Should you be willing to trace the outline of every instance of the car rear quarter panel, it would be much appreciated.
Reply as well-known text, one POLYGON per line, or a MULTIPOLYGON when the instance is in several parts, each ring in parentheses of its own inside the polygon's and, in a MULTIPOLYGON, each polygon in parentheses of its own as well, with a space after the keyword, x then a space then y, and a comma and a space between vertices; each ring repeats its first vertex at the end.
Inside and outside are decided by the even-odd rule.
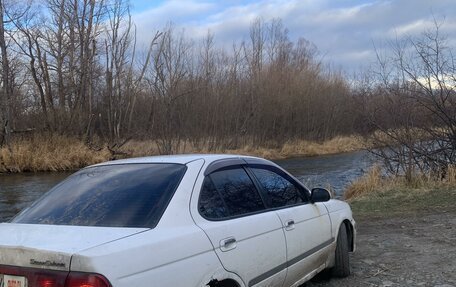
POLYGON ((209 240, 203 231, 195 225, 190 215, 189 204, 192 188, 205 160, 198 160, 187 164, 188 169, 159 223, 155 228, 126 238, 101 245, 78 253, 73 256, 71 263, 71 271, 94 272, 102 274, 108 278, 113 286, 119 287, 142 286, 204 286, 212 279, 224 272, 224 278, 235 277, 234 274, 226 274, 217 257, 209 240))
POLYGON ((134 236, 113 242, 75 254, 72 259, 71 270, 77 271, 101 273, 109 279, 113 286, 151 286, 151 282, 156 286, 203 286, 210 281, 204 282, 206 278, 212 274, 217 274, 221 268, 218 258, 204 233, 200 230, 191 226, 183 226, 170 228, 159 228, 141 233, 134 236))

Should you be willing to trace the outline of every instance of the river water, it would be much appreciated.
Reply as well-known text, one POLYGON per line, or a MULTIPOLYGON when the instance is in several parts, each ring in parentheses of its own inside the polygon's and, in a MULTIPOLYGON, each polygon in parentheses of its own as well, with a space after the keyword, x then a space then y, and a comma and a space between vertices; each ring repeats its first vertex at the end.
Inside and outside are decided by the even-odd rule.
MULTIPOLYGON (((330 186, 335 192, 338 197, 342 196, 344 188, 351 182, 362 175, 372 164, 373 160, 369 157, 367 152, 361 151, 358 152, 312 157, 291 158, 274 161, 279 165, 286 169, 310 188, 319 186, 327 188, 330 186)), ((71 174, 67 172, 60 173, 33 173, 11 174, 0 174, 0 222, 7 221, 18 212, 29 205, 40 196, 59 182, 71 174)))
POLYGON ((343 196, 343 191, 350 183, 364 174, 373 164, 374 160, 367 151, 359 151, 358 152, 346 153, 341 154, 310 157, 291 158, 274 161, 279 165, 288 171, 305 184, 308 188, 319 187, 329 188, 333 190, 338 198, 343 196))

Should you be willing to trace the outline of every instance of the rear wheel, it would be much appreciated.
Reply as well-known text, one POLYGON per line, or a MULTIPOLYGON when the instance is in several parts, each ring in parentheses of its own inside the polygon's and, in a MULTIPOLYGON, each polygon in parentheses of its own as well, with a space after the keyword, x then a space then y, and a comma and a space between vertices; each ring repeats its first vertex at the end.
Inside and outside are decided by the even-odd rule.
POLYGON ((340 225, 339 233, 337 238, 337 242, 335 254, 335 265, 332 269, 332 275, 338 277, 346 277, 350 275, 349 252, 349 248, 347 230, 345 224, 340 225))

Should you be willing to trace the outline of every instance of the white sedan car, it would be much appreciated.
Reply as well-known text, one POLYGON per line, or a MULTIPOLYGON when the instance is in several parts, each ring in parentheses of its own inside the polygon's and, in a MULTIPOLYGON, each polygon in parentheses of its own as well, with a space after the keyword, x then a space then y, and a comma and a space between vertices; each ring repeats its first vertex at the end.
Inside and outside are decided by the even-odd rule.
POLYGON ((144 286, 170 287, 185 286, 233 287, 256 286, 298 286, 324 269, 331 270, 335 276, 346 276, 350 274, 348 253, 355 250, 355 225, 350 208, 346 203, 332 199, 326 190, 318 188, 310 191, 286 171, 270 161, 253 157, 225 155, 181 155, 130 159, 108 162, 84 168, 53 188, 31 206, 20 213, 11 222, 0 224, 0 287, 121 287, 144 286))

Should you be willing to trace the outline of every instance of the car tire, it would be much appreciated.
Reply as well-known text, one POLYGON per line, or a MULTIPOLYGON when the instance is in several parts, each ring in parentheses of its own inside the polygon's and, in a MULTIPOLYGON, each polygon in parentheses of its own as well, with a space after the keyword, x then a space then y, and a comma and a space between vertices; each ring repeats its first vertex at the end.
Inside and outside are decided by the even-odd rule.
POLYGON ((349 251, 348 240, 347 230, 345 224, 340 225, 339 233, 337 239, 335 254, 335 264, 331 271, 333 276, 338 277, 346 277, 350 275, 349 251))

